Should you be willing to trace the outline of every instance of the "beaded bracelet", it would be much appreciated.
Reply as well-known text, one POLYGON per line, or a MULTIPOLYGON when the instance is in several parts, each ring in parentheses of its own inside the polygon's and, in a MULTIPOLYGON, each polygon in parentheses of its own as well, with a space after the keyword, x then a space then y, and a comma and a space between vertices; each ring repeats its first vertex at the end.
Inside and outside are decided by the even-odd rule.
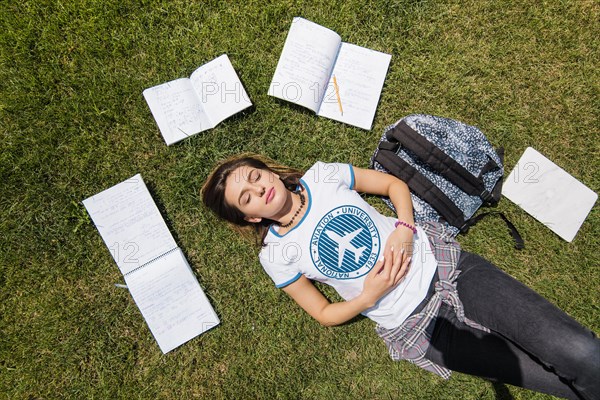
POLYGON ((398 220, 399 221, 396 221, 395 225, 394 225, 396 229, 399 225, 405 226, 413 231, 413 234, 417 234, 417 230, 415 226, 412 225, 402 221, 398 220))

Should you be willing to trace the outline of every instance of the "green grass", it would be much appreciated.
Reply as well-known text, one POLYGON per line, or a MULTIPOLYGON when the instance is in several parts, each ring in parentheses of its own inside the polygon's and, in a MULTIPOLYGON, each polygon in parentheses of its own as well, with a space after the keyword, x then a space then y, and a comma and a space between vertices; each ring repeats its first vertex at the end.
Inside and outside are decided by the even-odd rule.
MULTIPOLYGON (((258 152, 299 168, 307 168, 316 160, 348 162, 365 167, 384 127, 406 114, 417 112, 448 116, 479 126, 494 144, 505 147, 508 173, 527 146, 533 146, 594 190, 600 192, 600 72, 600 6, 593 0, 503 1, 486 0, 420 1, 317 1, 299 5, 290 1, 205 2, 187 1, 22 1, 0 4, 0 318, 0 397, 11 399, 94 398, 145 398, 462 399, 499 399, 488 382, 458 373, 446 382, 407 363, 392 363, 368 319, 334 328, 322 328, 274 286, 258 264, 255 250, 201 207, 197 192, 211 167, 221 158, 243 151, 258 152), (167 355, 162 355, 128 292, 113 285, 123 279, 80 201, 137 173, 141 173, 223 323, 167 355), (393 54, 373 129, 368 132, 319 117, 266 96, 292 17, 300 15, 337 31, 345 41, 393 54), (227 52, 256 108, 226 121, 216 128, 167 148, 141 95, 142 89, 190 74, 196 67, 227 52)), ((517 253, 504 227, 494 220, 486 221, 459 239, 465 248, 482 254, 599 333, 600 215, 596 205, 572 244, 565 242, 505 199, 499 206, 521 230, 528 247, 517 253)), ((548 397, 510 386, 514 399, 542 399, 548 397)))

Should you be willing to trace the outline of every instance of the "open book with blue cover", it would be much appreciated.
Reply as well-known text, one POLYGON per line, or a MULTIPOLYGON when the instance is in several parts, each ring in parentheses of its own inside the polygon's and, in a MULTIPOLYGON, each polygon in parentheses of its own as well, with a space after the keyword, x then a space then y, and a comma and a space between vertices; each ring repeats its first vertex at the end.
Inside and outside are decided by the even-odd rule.
POLYGON ((219 319, 201 288, 182 251, 177 245, 149 192, 141 176, 137 174, 131 178, 87 199, 83 203, 124 277, 128 289, 146 321, 162 352, 166 353, 220 323, 219 319))

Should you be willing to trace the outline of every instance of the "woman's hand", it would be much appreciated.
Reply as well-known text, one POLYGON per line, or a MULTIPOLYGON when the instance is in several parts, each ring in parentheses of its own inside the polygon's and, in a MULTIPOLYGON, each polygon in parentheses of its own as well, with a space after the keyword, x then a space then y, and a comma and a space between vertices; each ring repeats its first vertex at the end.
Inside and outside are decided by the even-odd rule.
POLYGON ((390 235, 387 240, 384 250, 384 257, 387 259, 393 256, 393 262, 398 257, 402 258, 402 263, 407 258, 412 256, 413 250, 413 234, 412 230, 404 226, 398 226, 390 235), (392 248, 397 250, 392 255, 392 248))
POLYGON ((331 304, 315 287, 309 279, 302 275, 297 280, 282 289, 291 297, 307 312, 324 326, 332 326, 346 322, 365 310, 374 306, 381 297, 397 286, 408 271, 411 257, 404 257, 404 249, 396 250, 390 247, 388 256, 377 262, 366 276, 361 294, 351 300, 331 304))
POLYGON ((408 267, 412 257, 403 257, 404 251, 400 250, 395 253, 393 247, 390 250, 390 256, 383 259, 377 262, 367 276, 364 282, 363 291, 359 297, 363 297, 367 304, 371 307, 375 305, 377 301, 392 289, 397 286, 408 271, 408 267))

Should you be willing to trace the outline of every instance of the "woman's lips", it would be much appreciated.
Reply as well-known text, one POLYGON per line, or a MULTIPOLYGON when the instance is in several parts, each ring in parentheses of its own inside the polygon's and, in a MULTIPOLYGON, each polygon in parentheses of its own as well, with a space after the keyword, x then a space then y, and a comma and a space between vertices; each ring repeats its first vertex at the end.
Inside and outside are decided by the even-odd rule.
POLYGON ((272 199, 275 193, 275 192, 274 188, 271 188, 268 192, 266 198, 266 204, 268 204, 272 199))

